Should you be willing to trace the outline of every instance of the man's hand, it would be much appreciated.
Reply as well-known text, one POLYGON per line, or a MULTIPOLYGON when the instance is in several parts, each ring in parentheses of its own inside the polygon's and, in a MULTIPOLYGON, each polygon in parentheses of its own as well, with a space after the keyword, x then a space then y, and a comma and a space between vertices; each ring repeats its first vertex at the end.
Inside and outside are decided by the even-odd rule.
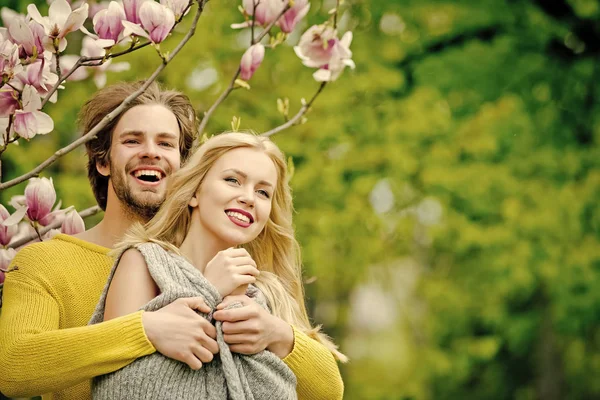
POLYGON ((216 340, 216 328, 208 321, 193 310, 207 313, 211 311, 202 298, 198 297, 179 299, 159 310, 142 314, 142 322, 147 336, 156 349, 162 354, 168 357, 188 364, 192 369, 197 370, 201 368, 203 363, 209 363, 213 358, 213 354, 218 354, 218 346, 216 340))
POLYGON ((223 322, 222 327, 225 341, 230 347, 231 351, 248 355, 255 354, 266 349, 283 359, 292 351, 294 343, 293 330, 289 324, 265 310, 252 299, 244 295, 227 296, 222 303, 218 305, 217 310, 213 315, 215 319, 223 322), (236 302, 242 303, 243 307, 224 310, 226 306, 236 302))

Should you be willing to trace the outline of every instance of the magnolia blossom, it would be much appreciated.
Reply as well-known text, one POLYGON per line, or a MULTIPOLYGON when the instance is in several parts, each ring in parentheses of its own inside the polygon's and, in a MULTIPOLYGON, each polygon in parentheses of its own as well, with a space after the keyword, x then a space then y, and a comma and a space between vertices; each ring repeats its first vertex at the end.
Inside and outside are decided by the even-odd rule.
POLYGON ((140 6, 139 15, 142 26, 126 21, 122 22, 125 27, 124 36, 134 35, 147 38, 154 43, 160 43, 166 38, 172 29, 175 23, 175 17, 173 11, 164 5, 151 1, 146 1, 140 6))
POLYGON ((93 24, 95 32, 97 33, 99 38, 109 40, 114 44, 123 38, 121 34, 124 28, 122 21, 126 19, 125 11, 122 5, 112 0, 109 4, 108 8, 102 10, 96 13, 93 19, 93 24))
MULTIPOLYGON (((15 87, 22 88, 27 85, 33 86, 37 91, 40 96, 45 96, 58 81, 58 76, 50 70, 50 63, 43 57, 28 65, 27 66, 24 73, 17 75, 15 83, 13 81, 15 87)), ((57 98, 57 94, 55 91, 50 99, 51 102, 55 102, 57 98)))
POLYGON ((240 77, 244 80, 249 80, 253 75, 264 59, 265 49, 263 45, 259 43, 250 46, 243 55, 241 61, 241 70, 240 77))
MULTIPOLYGON (((243 7, 245 15, 254 16, 254 22, 255 24, 263 27, 268 25, 278 17, 288 3, 288 0, 243 0, 243 7)), ((232 24, 231 27, 235 29, 240 28, 250 27, 253 21, 247 21, 239 24, 232 24)))
POLYGON ((141 24, 141 21, 139 17, 139 11, 141 6, 144 2, 149 0, 123 0, 124 11, 126 15, 126 20, 134 24, 141 24))
POLYGON ((173 11, 176 20, 180 18, 184 13, 190 2, 189 0, 160 0, 160 3, 166 6, 173 11))
MULTIPOLYGON (((3 87, 0 91, 0 118, 8 117, 15 112, 15 110, 19 108, 18 97, 18 93, 13 89, 9 87, 3 87)), ((0 136, 4 136, 5 131, 0 131, 0 136)))
POLYGON ((19 54, 19 46, 6 39, 0 42, 0 73, 4 82, 8 82, 12 79, 14 75, 18 74, 22 71, 23 67, 20 63, 19 54))
POLYGON ((0 249, 0 286, 4 284, 5 278, 5 272, 7 272, 10 264, 16 255, 17 251, 11 248, 7 249, 0 249))
POLYGON ((17 225, 9 226, 5 226, 1 223, 11 216, 8 211, 4 206, 0 204, 0 245, 5 246, 9 244, 13 237, 17 233, 18 229, 17 225))
POLYGON ((88 4, 84 3, 74 11, 66 0, 54 0, 49 8, 49 17, 42 17, 35 4, 29 4, 27 8, 29 14, 32 19, 43 26, 46 36, 43 41, 44 48, 54 53, 64 51, 67 45, 65 37, 70 32, 80 29, 88 16, 88 4))
POLYGON ((295 0, 293 6, 283 14, 283 16, 278 20, 277 24, 283 32, 287 33, 291 33, 294 29, 298 22, 300 22, 307 14, 310 8, 310 3, 306 0, 295 0))
POLYGON ((53 184, 52 179, 44 178, 31 178, 25 190, 25 196, 28 218, 32 221, 40 221, 49 216, 49 215, 56 200, 56 193, 53 184))
POLYGON ((22 109, 15 111, 14 123, 13 126, 14 132, 18 134, 21 138, 29 139, 33 138, 36 134, 46 134, 52 131, 54 127, 51 117, 40 111, 41 107, 41 100, 35 88, 30 85, 26 85, 23 90, 22 95, 22 109))
POLYGON ((298 45, 294 47, 294 50, 305 66, 319 69, 313 75, 314 79, 321 82, 330 81, 335 81, 346 66, 354 68, 356 64, 351 60, 352 54, 349 48, 352 38, 352 32, 346 32, 340 41, 337 37, 337 32, 333 27, 322 25, 315 25, 308 29, 302 36, 298 45))
POLYGON ((23 18, 13 18, 8 25, 8 32, 13 42, 21 46, 20 49, 20 57, 27 60, 35 59, 41 56, 44 50, 43 45, 43 39, 45 35, 44 27, 35 21, 30 20, 28 21, 23 18))
POLYGON ((85 225, 83 220, 79 214, 76 210, 70 210, 66 215, 61 228, 61 232, 65 234, 72 235, 80 233, 85 231, 85 225))

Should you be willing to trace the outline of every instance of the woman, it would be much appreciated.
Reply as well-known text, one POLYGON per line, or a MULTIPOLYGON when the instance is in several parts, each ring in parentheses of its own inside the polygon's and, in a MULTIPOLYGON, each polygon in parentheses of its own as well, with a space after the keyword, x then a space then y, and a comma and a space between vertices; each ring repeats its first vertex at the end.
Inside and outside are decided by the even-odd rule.
MULTIPOLYGON (((293 336, 291 325, 325 345, 339 360, 345 358, 328 338, 310 326, 304 304, 298 244, 292 228, 292 199, 288 182, 285 158, 279 149, 268 139, 244 133, 228 133, 213 137, 203 144, 186 165, 171 177, 165 201, 157 214, 145 227, 135 226, 117 249, 119 257, 91 323, 118 317, 138 309, 155 310, 181 297, 203 295, 209 308, 201 309, 208 319, 225 296, 238 300, 243 293, 270 311, 278 322, 293 336)), ((119 371, 96 379, 93 392, 97 399, 139 398, 295 398, 295 377, 281 359, 290 351, 289 340, 273 341, 262 351, 252 356, 231 353, 227 343, 236 343, 236 332, 229 332, 217 321, 219 357, 197 371, 157 353, 140 359, 119 371)), ((244 306, 239 301, 225 301, 219 307, 228 309, 244 306)), ((198 353, 208 351, 200 347, 198 353)))

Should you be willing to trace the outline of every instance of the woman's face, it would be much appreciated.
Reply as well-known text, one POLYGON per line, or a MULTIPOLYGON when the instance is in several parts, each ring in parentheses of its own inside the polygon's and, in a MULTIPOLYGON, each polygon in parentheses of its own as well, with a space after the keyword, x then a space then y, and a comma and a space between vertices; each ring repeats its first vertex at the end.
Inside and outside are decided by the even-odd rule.
POLYGON ((203 231, 213 239, 217 245, 223 249, 247 243, 253 240, 260 234, 269 218, 274 193, 277 183, 277 171, 274 163, 264 152, 249 148, 239 148, 227 152, 217 160, 208 172, 196 196, 198 204, 200 221, 203 231))

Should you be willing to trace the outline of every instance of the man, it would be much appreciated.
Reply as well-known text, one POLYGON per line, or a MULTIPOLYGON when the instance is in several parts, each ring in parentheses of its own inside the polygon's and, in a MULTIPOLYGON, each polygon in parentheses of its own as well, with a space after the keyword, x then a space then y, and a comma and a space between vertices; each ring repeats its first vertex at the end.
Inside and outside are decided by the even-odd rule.
MULTIPOLYGON (((88 177, 98 203, 105 213, 101 222, 93 228, 75 237, 60 234, 51 240, 27 246, 18 253, 13 262, 19 269, 7 275, 4 290, 4 303, 0 323, 0 390, 7 395, 20 397, 44 394, 43 399, 89 399, 91 378, 120 369, 136 359, 157 351, 198 369, 218 352, 214 327, 193 310, 209 311, 201 298, 181 299, 156 312, 138 312, 92 326, 87 326, 114 262, 107 254, 133 222, 150 220, 164 199, 168 175, 179 168, 189 155, 196 131, 195 113, 187 97, 178 92, 161 90, 157 84, 153 84, 118 117, 112 121, 91 141, 86 144, 88 159, 88 177)), ((315 341, 294 330, 295 336, 290 344, 290 352, 284 359, 298 378, 298 390, 301 398, 341 398, 343 388, 337 367, 330 353, 315 341)), ((82 109, 79 121, 85 134, 142 84, 121 83, 101 90, 82 109)))

